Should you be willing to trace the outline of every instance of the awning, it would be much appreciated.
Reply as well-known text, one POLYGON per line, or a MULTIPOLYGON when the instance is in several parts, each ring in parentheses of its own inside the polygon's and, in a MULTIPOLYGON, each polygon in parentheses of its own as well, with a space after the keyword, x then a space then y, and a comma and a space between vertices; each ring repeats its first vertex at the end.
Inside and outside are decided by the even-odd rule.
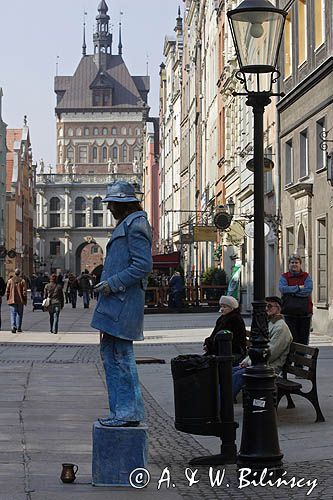
POLYGON ((180 253, 178 252, 171 252, 173 253, 163 254, 158 254, 153 256, 153 268, 156 269, 171 268, 175 268, 179 266, 180 262, 180 253))

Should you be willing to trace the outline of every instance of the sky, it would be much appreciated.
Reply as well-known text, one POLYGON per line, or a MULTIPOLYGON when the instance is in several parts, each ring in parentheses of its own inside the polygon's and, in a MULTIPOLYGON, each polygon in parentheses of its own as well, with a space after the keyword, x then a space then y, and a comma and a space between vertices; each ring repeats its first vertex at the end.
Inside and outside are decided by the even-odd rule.
MULTIPOLYGON (((82 36, 84 12, 86 12, 86 32, 87 54, 93 54, 92 39, 99 0, 16 0, 12 2, 5 0, 0 0, 0 86, 3 90, 2 118, 10 128, 19 128, 23 126, 23 116, 27 115, 31 139, 34 163, 42 158, 46 165, 55 163, 55 116, 54 111, 56 100, 54 90, 54 78, 58 61, 58 75, 73 75, 82 55, 82 36)), ((118 52, 118 25, 122 11, 122 31, 123 57, 131 75, 146 75, 147 53, 151 80, 151 90, 148 102, 152 109, 150 115, 155 117, 158 113, 159 66, 163 59, 164 36, 174 33, 178 8, 183 9, 183 0, 106 0, 109 8, 110 23, 114 25, 113 54, 118 52)))

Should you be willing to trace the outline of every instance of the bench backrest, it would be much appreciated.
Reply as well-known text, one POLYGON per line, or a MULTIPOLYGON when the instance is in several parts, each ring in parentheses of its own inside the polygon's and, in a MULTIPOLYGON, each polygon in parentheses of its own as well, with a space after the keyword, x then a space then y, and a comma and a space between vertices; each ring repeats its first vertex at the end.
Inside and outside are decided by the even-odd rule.
POLYGON ((315 381, 316 374, 317 360, 319 352, 319 349, 314 347, 309 347, 309 346, 292 342, 290 348, 286 363, 283 368, 283 375, 286 379, 287 373, 293 374, 302 378, 310 380, 315 381))

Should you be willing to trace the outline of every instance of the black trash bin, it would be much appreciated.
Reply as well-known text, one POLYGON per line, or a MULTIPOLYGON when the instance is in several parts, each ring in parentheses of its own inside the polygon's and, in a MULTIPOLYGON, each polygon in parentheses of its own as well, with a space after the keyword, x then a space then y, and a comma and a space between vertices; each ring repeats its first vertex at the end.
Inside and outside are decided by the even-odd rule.
POLYGON ((220 422, 219 409, 219 388, 218 365, 216 356, 196 355, 181 355, 171 360, 171 366, 174 388, 175 414, 175 426, 178 430, 194 434, 207 434, 204 431, 205 426, 220 422))

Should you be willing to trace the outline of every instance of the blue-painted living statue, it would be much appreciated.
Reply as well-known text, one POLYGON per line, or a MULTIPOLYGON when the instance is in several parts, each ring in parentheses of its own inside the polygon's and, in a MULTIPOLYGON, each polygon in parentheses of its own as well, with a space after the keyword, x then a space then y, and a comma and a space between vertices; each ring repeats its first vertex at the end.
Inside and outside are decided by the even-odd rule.
POLYGON ((124 181, 117 181, 107 187, 107 195, 104 199, 117 223, 107 247, 107 251, 101 281, 94 289, 99 293, 99 298, 93 317, 91 326, 101 331, 101 355, 104 366, 108 391, 110 411, 110 417, 98 419, 102 425, 111 427, 136 426, 144 419, 144 407, 138 377, 133 347, 133 340, 143 340, 144 299, 148 273, 152 270, 151 229, 147 219, 147 214, 143 211, 132 185, 124 181))

